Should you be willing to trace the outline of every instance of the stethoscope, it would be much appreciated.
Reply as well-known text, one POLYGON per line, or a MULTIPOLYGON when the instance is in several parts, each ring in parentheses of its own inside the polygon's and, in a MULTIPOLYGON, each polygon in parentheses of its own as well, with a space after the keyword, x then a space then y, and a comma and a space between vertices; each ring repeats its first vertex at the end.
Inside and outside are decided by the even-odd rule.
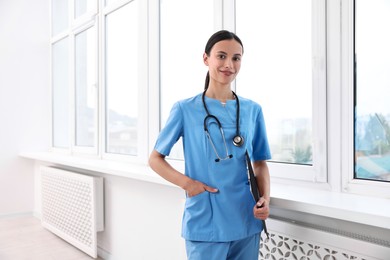
MULTIPOLYGON (((230 159, 234 156, 233 155, 229 153, 222 125, 217 117, 211 114, 210 114, 205 101, 205 95, 206 91, 204 91, 202 95, 202 99, 203 105, 206 111, 207 115, 204 119, 204 130, 208 138, 217 157, 214 162, 220 162, 218 161, 230 159), (218 154, 217 150, 208 130, 207 123, 208 119, 214 119, 216 122, 219 128, 221 134, 225 149, 227 155, 223 158, 218 154)), ((239 100, 237 96, 234 91, 232 91, 233 95, 236 100, 237 104, 236 109, 236 134, 232 139, 234 146, 239 147, 243 145, 244 143, 244 139, 240 134, 240 128, 239 124, 240 114, 240 105, 239 100)))

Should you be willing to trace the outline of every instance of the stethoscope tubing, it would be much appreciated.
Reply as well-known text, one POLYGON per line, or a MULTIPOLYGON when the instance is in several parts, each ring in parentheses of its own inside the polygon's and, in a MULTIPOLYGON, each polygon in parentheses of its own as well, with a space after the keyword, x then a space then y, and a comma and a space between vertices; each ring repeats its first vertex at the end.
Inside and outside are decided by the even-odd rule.
MULTIPOLYGON (((233 144, 238 147, 243 145, 244 141, 244 139, 240 134, 240 104, 239 99, 235 92, 233 90, 232 93, 235 98, 237 103, 236 110, 236 134, 233 138, 233 144)), ((207 115, 204 119, 204 129, 208 134, 207 122, 209 118, 213 118, 217 123, 223 137, 224 141, 225 141, 224 135, 223 134, 222 125, 219 120, 215 115, 210 114, 206 104, 205 99, 206 90, 205 90, 202 95, 202 101, 207 115)))

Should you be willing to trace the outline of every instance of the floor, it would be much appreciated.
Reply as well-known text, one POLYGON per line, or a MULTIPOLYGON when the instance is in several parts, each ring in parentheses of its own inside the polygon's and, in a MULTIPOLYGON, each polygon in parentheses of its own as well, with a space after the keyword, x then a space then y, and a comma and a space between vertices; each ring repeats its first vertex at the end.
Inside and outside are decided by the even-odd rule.
MULTIPOLYGON (((6 217, 0 218, 0 259, 3 260, 89 260, 94 259, 55 235, 41 226, 40 220, 32 216, 17 216, 19 217, 5 218, 6 217)), ((101 260, 103 258, 97 258, 101 260)))

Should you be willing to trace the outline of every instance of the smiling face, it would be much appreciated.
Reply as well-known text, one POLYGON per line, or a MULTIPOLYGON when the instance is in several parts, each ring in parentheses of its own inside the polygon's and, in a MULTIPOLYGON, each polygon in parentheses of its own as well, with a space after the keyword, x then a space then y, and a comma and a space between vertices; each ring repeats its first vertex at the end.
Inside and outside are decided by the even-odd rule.
POLYGON ((209 67, 210 81, 210 86, 226 86, 230 88, 230 84, 236 77, 240 69, 241 65, 241 61, 243 52, 241 44, 236 41, 237 40, 231 39, 233 40, 223 40, 218 42, 213 46, 211 50, 210 55, 204 54, 204 63, 209 67))

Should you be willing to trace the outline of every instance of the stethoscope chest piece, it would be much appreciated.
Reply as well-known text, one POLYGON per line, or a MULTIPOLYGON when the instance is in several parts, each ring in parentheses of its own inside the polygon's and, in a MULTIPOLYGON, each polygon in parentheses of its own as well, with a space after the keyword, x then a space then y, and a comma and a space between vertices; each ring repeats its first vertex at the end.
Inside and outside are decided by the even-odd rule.
POLYGON ((242 136, 238 135, 236 135, 233 139, 233 144, 238 147, 242 146, 244 143, 244 138, 242 136))

